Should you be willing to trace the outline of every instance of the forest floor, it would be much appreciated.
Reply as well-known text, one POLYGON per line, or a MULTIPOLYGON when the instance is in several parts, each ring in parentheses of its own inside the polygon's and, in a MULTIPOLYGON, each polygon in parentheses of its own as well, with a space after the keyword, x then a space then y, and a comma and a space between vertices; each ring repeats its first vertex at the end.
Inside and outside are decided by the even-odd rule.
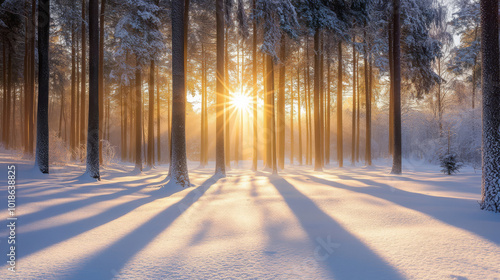
POLYGON ((0 199, 0 249, 4 259, 0 272, 0 279, 308 279, 500 279, 500 215, 479 210, 481 173, 465 167, 458 175, 448 176, 442 174, 439 167, 413 161, 405 161, 404 175, 398 176, 391 175, 388 161, 376 161, 374 167, 328 167, 322 172, 314 172, 311 167, 288 166, 277 177, 263 171, 253 172, 246 167, 230 169, 227 177, 219 180, 212 178, 214 167, 197 168, 197 162, 190 165, 191 187, 186 189, 169 186, 159 189, 159 185, 164 184, 168 166, 162 166, 137 174, 131 165, 116 164, 102 171, 102 181, 95 183, 83 176, 84 165, 53 166, 50 175, 42 175, 34 170, 32 161, 20 160, 4 153, 0 157, 0 173, 4 175, 0 199), (7 164, 16 163, 17 193, 16 274, 7 270, 7 193, 6 188, 7 164))

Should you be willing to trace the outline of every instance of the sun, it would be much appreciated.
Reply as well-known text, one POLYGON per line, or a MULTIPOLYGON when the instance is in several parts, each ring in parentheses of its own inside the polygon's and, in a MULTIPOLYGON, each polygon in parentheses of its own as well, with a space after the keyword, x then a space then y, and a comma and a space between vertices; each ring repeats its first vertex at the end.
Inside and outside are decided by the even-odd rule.
POLYGON ((230 98, 230 102, 236 109, 241 110, 247 110, 250 108, 252 101, 251 97, 244 93, 240 92, 235 92, 231 94, 230 98))

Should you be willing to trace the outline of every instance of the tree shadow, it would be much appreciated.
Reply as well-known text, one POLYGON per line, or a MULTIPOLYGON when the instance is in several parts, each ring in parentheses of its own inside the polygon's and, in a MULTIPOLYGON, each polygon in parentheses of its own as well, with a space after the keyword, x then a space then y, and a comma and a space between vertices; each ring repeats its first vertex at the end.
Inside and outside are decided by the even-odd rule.
POLYGON ((419 212, 430 216, 452 226, 459 228, 480 236, 498 245, 500 244, 500 238, 498 224, 500 220, 499 216, 489 212, 480 210, 477 202, 468 199, 434 196, 406 191, 381 183, 367 179, 357 179, 343 174, 341 178, 360 182, 366 184, 366 187, 351 187, 336 181, 319 178, 308 174, 303 175, 313 181, 320 184, 365 194, 370 195, 419 212))
POLYGON ((311 254, 314 259, 324 267, 327 268, 332 277, 336 279, 403 279, 404 277, 394 268, 344 228, 336 221, 324 212, 309 198, 296 189, 295 187, 283 178, 273 178, 269 181, 277 190, 296 217, 312 243, 317 244, 317 248, 311 254), (330 245, 332 241, 334 246, 325 246, 325 243, 330 245))
POLYGON ((181 214, 198 200, 210 187, 217 182, 217 178, 213 176, 187 194, 184 198, 168 207, 134 230, 125 236, 106 247, 106 249, 91 257, 81 264, 77 270, 72 273, 71 279, 92 279, 113 278, 115 273, 120 271, 127 263, 131 259, 142 249, 146 247, 151 241, 171 225, 181 214))

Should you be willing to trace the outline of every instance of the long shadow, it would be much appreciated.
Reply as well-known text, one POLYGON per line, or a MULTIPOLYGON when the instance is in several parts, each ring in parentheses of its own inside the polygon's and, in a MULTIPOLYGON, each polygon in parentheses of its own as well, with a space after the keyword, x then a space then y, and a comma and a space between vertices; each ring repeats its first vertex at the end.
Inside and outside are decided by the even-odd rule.
POLYGON ((212 177, 186 195, 186 196, 176 203, 157 214, 147 222, 112 244, 111 244, 103 251, 91 257, 83 263, 80 266, 68 279, 111 279, 125 266, 127 262, 137 254, 140 250, 144 248, 156 237, 172 224, 181 214, 198 200, 211 186, 217 182, 217 177, 212 177))
POLYGON ((315 182, 333 187, 366 194, 389 201, 393 203, 431 216, 449 225, 460 228, 485 238, 498 245, 500 244, 499 225, 500 217, 492 213, 480 210, 478 204, 474 201, 467 199, 434 196, 397 189, 391 186, 368 179, 358 179, 345 175, 343 177, 361 182, 369 186, 366 187, 351 187, 338 182, 304 174, 308 178, 315 182))
MULTIPOLYGON (((111 193, 92 196, 79 200, 66 202, 47 207, 39 211, 20 216, 24 224, 42 219, 48 218, 69 212, 100 202, 107 201, 128 195, 138 192, 148 187, 147 185, 141 185, 134 187, 125 187, 125 189, 111 193)), ((90 186, 86 187, 80 187, 63 195, 58 193, 48 197, 50 198, 67 197, 71 195, 76 195, 80 193, 88 193, 90 186)), ((20 195, 18 200, 20 205, 26 204, 29 200, 21 195, 20 195)), ((45 196, 37 196, 35 201, 42 201, 45 196)))
POLYGON ((337 222, 324 212, 310 199, 299 191, 291 184, 283 178, 273 178, 270 181, 284 199, 287 204, 299 221, 303 229, 307 234, 312 243, 318 244, 315 252, 311 252, 312 257, 315 257, 317 261, 327 268, 332 277, 336 279, 403 279, 402 275, 379 256, 372 251, 358 239, 346 230, 337 222), (321 246, 321 244, 334 242, 340 246, 338 248, 326 246, 321 246))

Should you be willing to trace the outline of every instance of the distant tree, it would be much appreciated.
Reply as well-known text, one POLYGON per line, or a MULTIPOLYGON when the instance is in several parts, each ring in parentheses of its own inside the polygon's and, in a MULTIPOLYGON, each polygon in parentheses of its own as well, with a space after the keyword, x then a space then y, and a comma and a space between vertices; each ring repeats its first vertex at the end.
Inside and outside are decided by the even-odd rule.
POLYGON ((266 163, 272 170, 273 174, 277 174, 277 149, 274 103, 274 62, 285 63, 278 58, 284 58, 276 53, 282 42, 283 33, 287 34, 292 37, 297 37, 298 24, 296 11, 294 6, 290 0, 267 1, 261 0, 257 0, 253 18, 263 30, 263 43, 260 50, 266 55, 266 68, 267 74, 265 79, 267 95, 265 107, 265 115, 267 115, 267 136, 271 142, 271 148, 267 150, 267 158, 266 163))
POLYGON ((466 79, 471 83, 472 89, 471 106, 475 109, 476 90, 480 76, 481 64, 480 47, 481 49, 480 18, 480 5, 478 0, 458 0, 456 4, 458 11, 453 14, 453 18, 449 23, 453 28, 456 34, 460 35, 460 45, 451 50, 452 58, 446 67, 453 72, 458 75, 465 75, 466 79))

